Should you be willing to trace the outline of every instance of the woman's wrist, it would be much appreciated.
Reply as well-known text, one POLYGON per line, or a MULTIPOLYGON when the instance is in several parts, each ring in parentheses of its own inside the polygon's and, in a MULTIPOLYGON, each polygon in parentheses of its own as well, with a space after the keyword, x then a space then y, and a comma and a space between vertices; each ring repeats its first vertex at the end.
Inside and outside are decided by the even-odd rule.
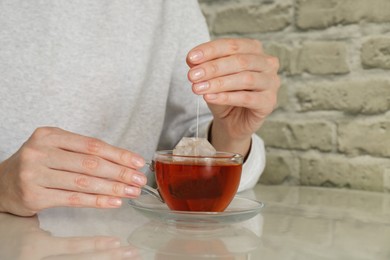
POLYGON ((231 136, 214 122, 210 125, 209 134, 209 141, 214 147, 217 151, 222 151, 235 153, 239 153, 245 157, 249 154, 251 145, 251 135, 239 138, 235 138, 231 136))

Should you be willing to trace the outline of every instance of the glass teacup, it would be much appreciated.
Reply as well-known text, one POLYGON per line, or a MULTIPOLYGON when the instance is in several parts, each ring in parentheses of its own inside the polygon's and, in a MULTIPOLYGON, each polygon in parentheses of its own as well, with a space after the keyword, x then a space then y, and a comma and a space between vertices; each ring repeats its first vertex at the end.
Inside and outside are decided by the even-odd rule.
POLYGON ((218 152, 212 156, 189 156, 173 155, 172 150, 158 151, 155 153, 153 166, 160 195, 171 210, 188 211, 221 212, 225 210, 232 200, 237 192, 241 177, 243 160, 243 156, 238 154, 223 152, 218 152))

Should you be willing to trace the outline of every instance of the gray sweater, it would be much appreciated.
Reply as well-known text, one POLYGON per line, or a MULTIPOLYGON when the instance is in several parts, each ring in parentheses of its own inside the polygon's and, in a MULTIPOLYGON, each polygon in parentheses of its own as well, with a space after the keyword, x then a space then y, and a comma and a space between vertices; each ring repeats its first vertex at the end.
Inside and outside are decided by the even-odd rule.
MULTIPOLYGON (((0 6, 0 160, 15 152, 38 126, 54 126, 85 135, 99 138, 111 144, 134 151, 149 159, 156 149, 170 149, 185 135, 194 135, 196 119, 196 98, 187 79, 188 68, 185 62, 186 53, 198 44, 209 40, 206 23, 196 0, 21 0, 2 0, 0 6)), ((254 134, 251 153, 245 165, 240 190, 254 186, 264 167, 264 150, 262 141, 254 134)), ((206 136, 208 124, 212 118, 205 103, 201 102, 200 135, 206 136)))

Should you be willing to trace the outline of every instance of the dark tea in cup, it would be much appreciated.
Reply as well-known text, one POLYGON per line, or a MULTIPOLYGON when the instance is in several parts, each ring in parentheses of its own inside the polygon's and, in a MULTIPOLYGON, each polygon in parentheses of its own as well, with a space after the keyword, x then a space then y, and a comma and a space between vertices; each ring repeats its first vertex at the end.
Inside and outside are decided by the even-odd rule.
POLYGON ((159 191, 169 208, 173 210, 186 211, 221 212, 225 210, 232 200, 237 192, 241 177, 243 157, 238 154, 219 152, 212 156, 187 156, 173 155, 171 151, 159 151, 154 155, 156 179, 159 191))

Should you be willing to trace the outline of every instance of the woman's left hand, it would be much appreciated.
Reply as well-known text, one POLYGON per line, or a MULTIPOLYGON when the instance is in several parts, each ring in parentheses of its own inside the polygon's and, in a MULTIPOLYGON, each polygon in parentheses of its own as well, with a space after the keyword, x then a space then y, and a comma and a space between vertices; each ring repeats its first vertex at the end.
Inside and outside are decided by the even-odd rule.
POLYGON ((280 80, 277 74, 279 67, 279 63, 277 58, 264 53, 261 42, 253 39, 218 39, 200 45, 192 49, 187 56, 187 63, 190 67, 188 78, 193 84, 193 92, 204 97, 214 117, 212 129, 212 142, 216 149, 246 154, 249 149, 251 135, 259 129, 268 115, 272 112, 276 105, 277 99, 277 93, 280 86, 280 80))

